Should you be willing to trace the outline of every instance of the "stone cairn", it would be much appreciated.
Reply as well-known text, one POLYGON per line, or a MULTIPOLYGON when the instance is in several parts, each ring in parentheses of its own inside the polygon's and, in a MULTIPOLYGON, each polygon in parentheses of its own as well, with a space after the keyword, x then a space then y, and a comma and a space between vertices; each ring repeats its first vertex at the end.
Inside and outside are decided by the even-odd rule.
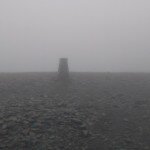
POLYGON ((68 60, 67 58, 60 58, 59 62, 58 75, 58 80, 64 82, 69 81, 69 73, 68 60))

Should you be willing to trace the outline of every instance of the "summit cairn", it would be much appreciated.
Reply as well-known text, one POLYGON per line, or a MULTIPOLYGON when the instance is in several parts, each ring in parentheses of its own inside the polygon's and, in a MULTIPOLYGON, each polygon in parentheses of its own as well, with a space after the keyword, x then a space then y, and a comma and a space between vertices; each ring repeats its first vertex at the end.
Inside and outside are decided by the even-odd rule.
POLYGON ((60 58, 59 62, 58 75, 58 80, 63 81, 69 81, 69 73, 68 60, 67 58, 60 58))

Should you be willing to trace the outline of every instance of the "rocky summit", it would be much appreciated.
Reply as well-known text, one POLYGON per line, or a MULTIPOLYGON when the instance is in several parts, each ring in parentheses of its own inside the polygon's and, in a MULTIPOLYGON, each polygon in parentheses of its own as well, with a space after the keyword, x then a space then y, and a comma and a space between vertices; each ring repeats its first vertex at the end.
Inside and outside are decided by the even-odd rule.
POLYGON ((109 73, 70 73, 71 82, 67 83, 63 83, 56 80, 56 73, 10 73, 12 74, 1 73, 0 76, 0 149, 5 150, 150 150, 150 145, 149 141, 150 137, 150 89, 150 74, 109 73))

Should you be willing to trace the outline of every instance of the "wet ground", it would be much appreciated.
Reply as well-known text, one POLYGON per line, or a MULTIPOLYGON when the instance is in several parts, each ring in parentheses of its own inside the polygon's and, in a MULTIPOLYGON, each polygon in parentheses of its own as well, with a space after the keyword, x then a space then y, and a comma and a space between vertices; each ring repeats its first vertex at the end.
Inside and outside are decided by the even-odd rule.
POLYGON ((1 73, 0 76, 0 149, 9 150, 150 150, 150 74, 138 73, 140 74, 132 73, 71 73, 71 81, 67 83, 62 83, 56 80, 56 73, 15 73, 11 74, 1 73))

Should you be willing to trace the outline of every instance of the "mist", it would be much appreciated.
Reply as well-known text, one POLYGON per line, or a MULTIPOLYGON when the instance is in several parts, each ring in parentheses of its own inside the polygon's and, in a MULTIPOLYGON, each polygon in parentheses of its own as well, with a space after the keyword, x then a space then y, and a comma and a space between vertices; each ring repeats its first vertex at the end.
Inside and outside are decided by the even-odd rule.
POLYGON ((0 72, 18 72, 51 71, 57 71, 58 65, 58 59, 61 57, 67 57, 69 60, 69 66, 71 71, 111 72, 150 72, 150 41, 149 43, 150 35, 150 1, 148 0, 103 0, 78 0, 74 1, 66 0, 28 0, 24 1, 16 0, 1 0, 0 3, 0 72))

